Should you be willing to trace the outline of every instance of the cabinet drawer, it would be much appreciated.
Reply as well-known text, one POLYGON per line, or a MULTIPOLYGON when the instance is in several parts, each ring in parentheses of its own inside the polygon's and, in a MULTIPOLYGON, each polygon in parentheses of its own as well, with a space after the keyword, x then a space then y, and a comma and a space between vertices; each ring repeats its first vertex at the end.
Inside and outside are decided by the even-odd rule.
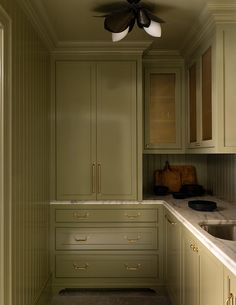
POLYGON ((117 210, 114 209, 110 210, 100 210, 78 209, 58 209, 55 213, 55 218, 56 222, 71 222, 75 223, 80 222, 118 222, 116 223, 125 222, 158 222, 158 210, 154 209, 146 210, 137 209, 117 210))
POLYGON ((82 278, 93 277, 102 278, 106 277, 119 278, 128 278, 157 277, 158 273, 158 256, 154 254, 152 255, 138 255, 134 254, 130 255, 106 255, 98 254, 94 255, 56 255, 56 278, 82 278))
POLYGON ((157 232, 158 228, 92 228, 56 228, 56 250, 68 250, 107 249, 157 249, 158 247, 157 232))

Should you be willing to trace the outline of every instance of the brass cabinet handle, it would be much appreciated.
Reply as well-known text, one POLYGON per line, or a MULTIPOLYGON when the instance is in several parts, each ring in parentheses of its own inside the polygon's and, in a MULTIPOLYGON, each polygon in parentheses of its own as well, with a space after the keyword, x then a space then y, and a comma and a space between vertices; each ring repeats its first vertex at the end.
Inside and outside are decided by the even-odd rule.
POLYGON ((231 304, 234 305, 234 295, 231 293, 230 293, 228 298, 226 300, 225 305, 229 305, 230 303, 229 303, 232 299, 232 303, 231 304))
POLYGON ((172 225, 177 225, 177 223, 170 220, 166 214, 165 216, 166 220, 172 225))
POLYGON ((128 242, 131 243, 137 243, 141 238, 141 236, 137 236, 137 238, 130 238, 126 236, 124 236, 125 240, 126 238, 128 242))
POLYGON ((82 219, 87 219, 89 215, 89 214, 87 211, 85 214, 81 214, 78 212, 74 212, 73 215, 75 218, 82 219))
POLYGON ((78 242, 83 242, 87 241, 88 237, 87 239, 87 236, 83 237, 78 237, 74 236, 74 240, 78 242))
POLYGON ((126 270, 131 271, 136 271, 140 269, 141 268, 141 264, 137 264, 136 266, 130 266, 127 264, 125 264, 125 266, 126 270))
POLYGON ((127 218, 132 219, 133 219, 137 218, 141 216, 141 213, 140 212, 134 215, 130 215, 126 213, 124 214, 127 218))
POLYGON ((88 264, 87 262, 84 266, 80 266, 75 263, 73 263, 73 268, 76 270, 87 270, 89 265, 88 264))
POLYGON ((193 251, 198 253, 199 251, 198 247, 196 245, 192 243, 190 243, 190 247, 193 251))
POLYGON ((98 163, 98 193, 101 193, 101 165, 102 164, 98 163))
POLYGON ((92 193, 95 193, 95 185, 96 181, 94 180, 96 180, 95 173, 95 163, 93 163, 92 166, 92 193))

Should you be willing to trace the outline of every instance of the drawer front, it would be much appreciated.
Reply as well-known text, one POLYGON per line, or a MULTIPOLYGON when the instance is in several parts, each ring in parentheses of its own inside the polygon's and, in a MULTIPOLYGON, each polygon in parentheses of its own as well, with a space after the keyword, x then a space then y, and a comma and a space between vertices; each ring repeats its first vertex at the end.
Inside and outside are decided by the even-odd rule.
POLYGON ((100 228, 56 228, 56 250, 79 250, 98 249, 102 250, 109 249, 126 249, 130 250, 137 249, 157 249, 158 245, 157 232, 158 228, 108 228, 104 229, 100 228))
POLYGON ((56 278, 85 278, 89 277, 102 278, 110 277, 115 278, 140 278, 149 277, 156 278, 158 274, 158 256, 153 254, 153 255, 108 255, 104 255, 98 254, 94 255, 56 255, 56 278))
POLYGON ((57 209, 55 213, 55 219, 57 223, 64 222, 71 222, 75 223, 82 222, 115 222, 119 223, 122 222, 158 222, 158 209, 142 210, 138 209, 116 210, 114 209, 110 210, 106 210, 72 209, 57 209))

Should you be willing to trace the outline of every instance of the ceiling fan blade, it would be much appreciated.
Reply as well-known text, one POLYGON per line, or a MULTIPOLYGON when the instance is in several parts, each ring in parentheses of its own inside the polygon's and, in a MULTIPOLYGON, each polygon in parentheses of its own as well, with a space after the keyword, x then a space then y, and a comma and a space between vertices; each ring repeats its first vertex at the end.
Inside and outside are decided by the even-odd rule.
POLYGON ((149 26, 151 22, 151 20, 147 14, 144 8, 140 8, 138 11, 137 16, 137 23, 140 28, 145 27, 149 27, 149 26))
POLYGON ((145 11, 148 17, 152 20, 159 23, 165 23, 165 21, 164 21, 160 18, 157 16, 153 14, 148 10, 146 9, 145 11))
POLYGON ((111 32, 115 33, 119 33, 123 31, 129 27, 135 17, 135 16, 132 10, 128 9, 120 11, 119 11, 112 13, 105 18, 104 25, 105 29, 111 32))
POLYGON ((98 5, 93 8, 93 11, 100 13, 110 13, 114 11, 118 11, 122 9, 125 9, 129 7, 129 4, 123 1, 119 1, 111 3, 108 4, 104 4, 98 5))

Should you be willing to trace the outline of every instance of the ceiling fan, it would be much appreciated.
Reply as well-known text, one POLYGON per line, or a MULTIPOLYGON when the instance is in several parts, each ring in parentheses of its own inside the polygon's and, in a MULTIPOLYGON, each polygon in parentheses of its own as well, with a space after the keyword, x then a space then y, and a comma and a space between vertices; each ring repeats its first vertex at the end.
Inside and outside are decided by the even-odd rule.
POLYGON ((108 31, 112 33, 112 41, 114 42, 122 40, 133 28, 136 22, 139 28, 143 28, 148 34, 154 37, 161 37, 161 28, 160 24, 165 22, 162 19, 154 15, 152 11, 154 5, 146 4, 144 3, 140 4, 141 0, 127 0, 128 3, 124 2, 117 2, 106 5, 102 5, 97 9, 109 11, 106 15, 101 16, 105 17, 104 24, 104 28, 108 31))

